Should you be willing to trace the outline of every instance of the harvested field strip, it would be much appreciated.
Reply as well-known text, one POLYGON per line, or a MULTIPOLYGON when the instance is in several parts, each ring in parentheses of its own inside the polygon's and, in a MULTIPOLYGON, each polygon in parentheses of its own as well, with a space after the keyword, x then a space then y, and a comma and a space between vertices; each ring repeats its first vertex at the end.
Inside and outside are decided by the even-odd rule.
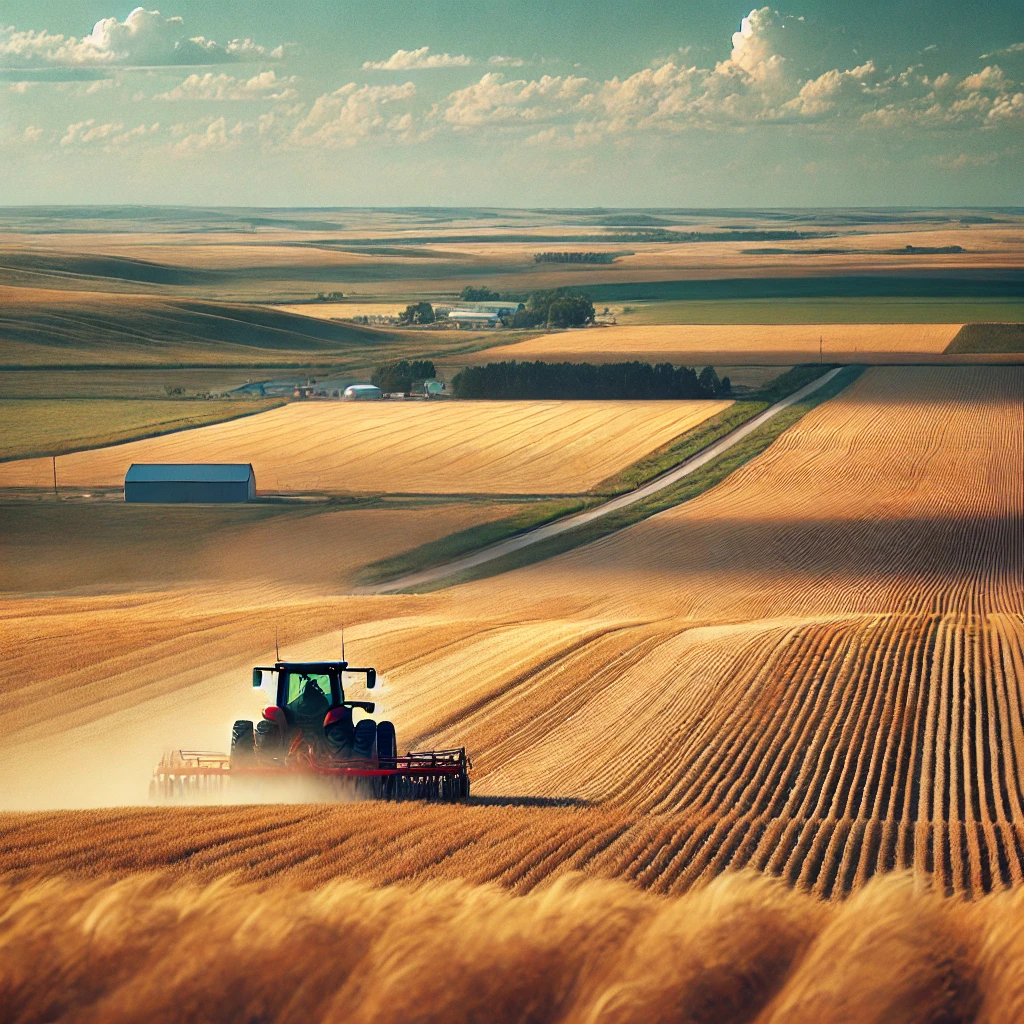
MULTIPOLYGON (((58 461, 58 475, 64 486, 117 486, 132 462, 252 462, 259 490, 416 493, 563 494, 585 491, 609 475, 729 407, 729 402, 565 402, 397 403, 295 403, 253 419, 67 456, 58 461)), ((0 487, 37 487, 53 485, 49 460, 29 460, 0 466, 0 487)))
POLYGON ((960 324, 894 324, 710 325, 623 325, 597 329, 558 332, 478 352, 464 358, 473 363, 520 360, 615 362, 629 358, 657 362, 669 360, 675 363, 765 361, 798 363, 819 358, 819 343, 827 362, 871 362, 874 355, 942 354, 958 334, 960 324))

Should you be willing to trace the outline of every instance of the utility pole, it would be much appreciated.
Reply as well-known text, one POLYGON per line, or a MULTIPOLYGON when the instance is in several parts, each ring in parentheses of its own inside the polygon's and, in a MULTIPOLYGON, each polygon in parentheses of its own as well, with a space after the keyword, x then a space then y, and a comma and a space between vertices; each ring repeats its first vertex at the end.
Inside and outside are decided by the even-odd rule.
POLYGON ((52 458, 53 478, 55 501, 59 503, 59 498, 57 486, 56 461, 56 457, 55 454, 52 458))

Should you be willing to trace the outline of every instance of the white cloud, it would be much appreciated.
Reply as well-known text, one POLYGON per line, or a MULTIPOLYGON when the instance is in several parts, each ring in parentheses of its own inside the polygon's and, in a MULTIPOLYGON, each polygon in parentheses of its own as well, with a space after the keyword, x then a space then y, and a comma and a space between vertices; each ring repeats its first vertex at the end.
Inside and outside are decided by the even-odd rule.
POLYGON ((22 134, 23 139, 30 144, 38 143, 43 137, 45 133, 44 129, 37 126, 31 125, 26 128, 22 134))
MULTIPOLYGON (((210 121, 203 130, 186 134, 170 147, 172 153, 179 155, 188 155, 209 150, 220 151, 236 148, 241 142, 247 126, 241 121, 237 121, 229 128, 226 117, 222 116, 210 121)), ((172 130, 172 134, 182 134, 183 126, 177 125, 172 130)))
POLYGON ((407 107, 416 98, 417 90, 411 81, 402 85, 382 86, 359 85, 351 82, 332 93, 320 96, 294 130, 292 140, 300 144, 332 147, 350 145, 369 136, 407 138, 412 127, 412 116, 407 107))
POLYGON ((109 89, 117 87, 120 83, 112 78, 97 79, 80 90, 80 95, 94 95, 109 89))
POLYGON ((281 46, 270 51, 248 39, 235 39, 223 45, 200 36, 188 36, 182 17, 165 17, 158 11, 137 7, 121 22, 114 16, 97 21, 90 34, 78 38, 41 30, 19 30, 13 27, 0 28, 0 67, 33 70, 51 67, 162 66, 214 64, 259 59, 278 59, 283 53, 281 46))
POLYGON ((495 125, 560 124, 564 130, 548 135, 533 129, 529 137, 532 145, 563 143, 568 138, 593 140, 654 130, 670 132, 698 127, 708 129, 743 128, 749 125, 848 122, 877 128, 991 125, 1019 116, 1020 101, 1002 70, 994 64, 958 84, 948 72, 929 77, 916 65, 898 73, 882 72, 870 58, 848 68, 820 66, 821 36, 802 18, 783 16, 768 6, 750 11, 732 37, 729 55, 709 69, 691 66, 683 49, 670 59, 627 76, 599 82, 581 78, 508 81, 493 71, 466 88, 455 91, 433 109, 431 118, 461 131, 495 125))
POLYGON ((990 153, 978 155, 969 155, 965 153, 961 153, 954 157, 944 155, 939 157, 938 162, 939 167, 946 170, 958 171, 966 169, 993 165, 998 162, 1000 156, 996 153, 990 153))
POLYGON ((488 64, 492 66, 509 67, 520 67, 524 66, 526 62, 524 58, 511 56, 495 55, 488 58, 488 64))
POLYGON ((430 54, 428 45, 414 50, 399 49, 388 59, 381 61, 365 61, 361 68, 369 70, 405 71, 472 66, 473 60, 466 55, 430 54))
POLYGON ((1024 93, 1018 92, 1012 95, 1006 94, 1002 95, 995 100, 987 117, 992 121, 1000 121, 1012 119, 1019 119, 1024 120, 1024 93))
POLYGON ((118 148, 138 139, 157 133, 160 127, 159 121, 149 125, 141 124, 134 128, 126 130, 121 122, 97 123, 94 118, 67 125, 58 145, 64 148, 98 146, 106 150, 118 148))
POLYGON ((998 65, 987 66, 980 72, 967 77, 961 82, 959 87, 966 91, 1001 90, 1006 82, 1005 74, 998 65))
POLYGON ((455 128, 477 127, 483 125, 534 123, 583 109, 590 84, 588 79, 570 76, 558 77, 545 76, 535 81, 518 80, 506 82, 502 73, 489 71, 477 82, 450 94, 442 107, 436 108, 434 113, 455 128))
POLYGON ((981 55, 980 60, 987 60, 997 56, 1004 56, 1024 53, 1024 42, 1020 42, 1008 46, 1002 49, 994 51, 991 53, 981 55))
POLYGON ((246 80, 223 73, 191 73, 177 86, 167 92, 156 94, 153 99, 163 101, 191 100, 195 101, 262 100, 283 101, 293 99, 298 95, 292 86, 295 76, 278 76, 274 70, 262 71, 246 80))

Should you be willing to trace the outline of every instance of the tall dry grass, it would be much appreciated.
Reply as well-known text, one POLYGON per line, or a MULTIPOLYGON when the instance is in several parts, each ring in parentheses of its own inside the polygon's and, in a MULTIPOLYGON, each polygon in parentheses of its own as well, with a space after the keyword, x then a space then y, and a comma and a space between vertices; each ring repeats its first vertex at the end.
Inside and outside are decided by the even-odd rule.
POLYGON ((172 884, 158 873, 113 882, 62 878, 0 886, 0 1020, 14 1024, 37 1022, 296 1022, 540 1022, 640 1024, 663 1021, 727 1022, 1010 1022, 1022 1019, 1023 893, 1019 890, 965 903, 933 895, 902 874, 876 879, 848 902, 827 904, 756 875, 726 875, 682 897, 661 899, 622 884, 571 877, 524 897, 461 882, 380 888, 343 880, 312 891, 281 885, 263 889, 223 880, 208 885, 172 884))

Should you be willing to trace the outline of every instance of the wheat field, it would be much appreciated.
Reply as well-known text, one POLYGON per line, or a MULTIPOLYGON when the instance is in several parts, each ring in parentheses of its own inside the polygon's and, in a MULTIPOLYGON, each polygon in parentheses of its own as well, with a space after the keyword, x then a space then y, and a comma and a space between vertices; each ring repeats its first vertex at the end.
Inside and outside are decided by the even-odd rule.
MULTIPOLYGON (((624 402, 548 402, 447 402, 294 403, 253 418, 61 457, 56 461, 59 485, 71 487, 118 486, 132 462, 252 462, 259 491, 326 491, 436 494, 451 493, 557 494, 582 492, 731 405, 728 401, 624 402)), ((26 460, 0 465, 0 487, 52 487, 50 460, 26 460)))
MULTIPOLYGON (((387 674, 386 708, 407 745, 465 743, 474 755, 474 793, 520 809, 497 813, 488 848, 520 861, 526 848, 538 850, 537 878, 617 850, 613 877, 625 875, 656 891, 679 892, 727 868, 754 867, 826 898, 855 890, 876 873, 903 868, 949 892, 977 893, 1018 882, 1024 873, 1020 772, 1013 753, 1020 737, 1024 574, 1024 370, 925 368, 871 369, 847 390, 803 419, 763 454, 703 496, 562 557, 499 577, 428 596, 339 597, 324 585, 291 595, 204 590, 200 609, 180 595, 148 594, 126 607, 116 596, 10 600, 10 678, 45 702, 59 691, 69 745, 98 766, 92 801, 104 796, 104 737, 89 732, 95 693, 108 691, 142 788, 146 763, 170 733, 186 746, 219 746, 241 702, 245 665, 266 650, 271 617, 293 657, 334 649, 344 620, 350 645, 387 674), (514 834, 540 820, 557 823, 556 834, 540 844, 514 834), (179 706, 143 711, 142 693, 163 701, 178 691, 189 696, 179 706), (42 635, 66 637, 53 659, 30 639, 42 635)), ((0 711, 27 743, 51 733, 6 690, 0 711)), ((455 843, 463 810, 409 810, 408 814, 445 814, 455 843)), ((454 867, 451 852, 438 854, 442 877, 454 867)), ((12 764, 12 791, 29 768, 12 764)), ((463 869, 480 853, 468 839, 463 869)), ((396 839, 399 862, 410 847, 396 839)))
POLYGON ((200 887, 155 874, 117 881, 54 879, 22 885, 1 882, 0 983, 12 1022, 71 1022, 294 1022, 486 1022, 561 1021, 578 1024, 687 1021, 693 1024, 816 1024, 820 1021, 1013 1024, 1024 1010, 1017 964, 1022 951, 1021 893, 995 895, 968 907, 916 891, 906 878, 894 877, 873 884, 847 903, 826 905, 755 876, 724 878, 680 898, 657 898, 619 883, 570 880, 517 899, 490 887, 455 883, 374 888, 346 879, 309 892, 289 885, 268 890, 231 881, 200 887))
POLYGON ((678 364, 793 363, 817 361, 820 352, 827 361, 879 363, 917 361, 941 355, 960 329, 961 324, 830 324, 745 324, 627 325, 558 332, 474 353, 463 358, 472 362, 519 360, 615 362, 638 359, 654 363, 668 361, 678 364))
POLYGON ((314 574, 304 591, 207 585, 193 592, 11 594, 3 604, 7 637, 0 715, 8 740, 0 754, 6 813, 0 814, 1 989, 26 1020, 174 1020, 187 1005, 197 1020, 379 1019, 398 1013, 425 1019, 509 1020, 1016 1021, 1022 1013, 1020 903, 1024 880, 1024 695, 1024 367, 904 367, 871 369, 711 491, 614 535, 529 568, 429 595, 358 596, 314 574), (275 630, 288 657, 321 657, 339 650, 342 621, 351 656, 382 669, 381 710, 396 723, 402 748, 466 743, 473 758, 474 799, 468 806, 280 803, 281 793, 245 793, 246 806, 111 807, 143 802, 148 767, 166 744, 223 748, 231 720, 248 712, 247 667, 272 656, 275 630), (289 955, 300 935, 325 936, 369 936, 359 972, 312 976, 289 955), (266 992, 233 981, 252 974, 236 939, 243 931, 260 964, 287 963, 266 992))

